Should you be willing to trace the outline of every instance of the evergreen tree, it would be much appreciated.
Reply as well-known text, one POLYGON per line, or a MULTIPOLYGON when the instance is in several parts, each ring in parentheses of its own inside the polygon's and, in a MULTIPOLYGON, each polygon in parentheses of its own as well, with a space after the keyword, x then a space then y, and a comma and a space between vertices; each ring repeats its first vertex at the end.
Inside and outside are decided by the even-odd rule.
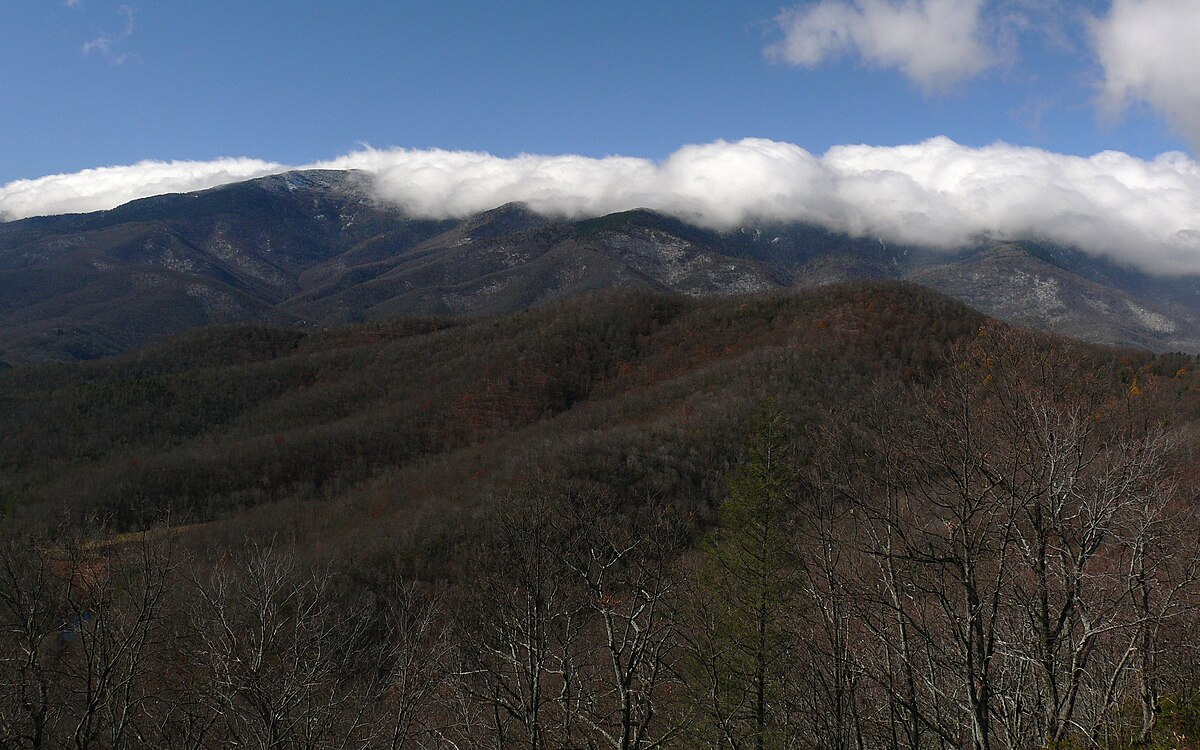
POLYGON ((697 683, 696 692, 702 739, 714 746, 753 750, 787 747, 791 722, 786 697, 790 670, 786 624, 794 596, 791 534, 796 484, 783 417, 775 411, 757 419, 745 461, 728 479, 728 497, 719 512, 719 525, 702 546, 699 572, 691 603, 695 637, 692 644, 697 683))

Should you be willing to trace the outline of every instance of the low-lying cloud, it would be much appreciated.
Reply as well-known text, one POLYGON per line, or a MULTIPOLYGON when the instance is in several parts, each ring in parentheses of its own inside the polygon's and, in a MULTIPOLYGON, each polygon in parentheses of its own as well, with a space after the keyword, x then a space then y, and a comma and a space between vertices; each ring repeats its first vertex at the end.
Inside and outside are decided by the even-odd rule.
POLYGON ((540 213, 578 218, 646 206, 716 230, 757 222, 806 222, 845 233, 951 250, 982 240, 1041 239, 1072 246, 1158 273, 1200 272, 1200 166, 1182 153, 1168 153, 1148 162, 1116 151, 1085 158, 1002 144, 974 149, 941 137, 901 147, 837 146, 820 157, 792 144, 760 139, 685 146, 660 163, 640 159, 527 156, 502 158, 479 153, 405 150, 362 150, 322 166, 362 169, 375 175, 378 195, 413 214, 428 217, 461 217, 511 201, 522 201, 540 213))
POLYGON ((287 170, 284 165, 248 158, 223 158, 211 161, 143 161, 132 165, 95 168, 69 174, 58 174, 34 179, 16 180, 0 187, 0 220, 12 220, 34 216, 107 210, 136 199, 163 194, 195 191, 287 170))
MULTIPOLYGON (((651 208, 709 228, 725 230, 752 223, 804 222, 855 235, 952 250, 984 240, 1039 239, 1072 246, 1159 274, 1200 273, 1200 165, 1182 153, 1169 153, 1148 161, 1114 151, 1083 158, 1001 143, 974 149, 942 137, 900 147, 838 146, 819 157, 793 144, 761 139, 684 146, 662 162, 626 157, 535 156, 499 157, 483 153, 439 150, 364 149, 312 167, 362 170, 374 176, 377 197, 416 217, 463 217, 517 200, 546 215, 581 218, 641 207, 651 208)), ((198 189, 284 170, 282 165, 246 159, 209 162, 151 162, 18 182, 0 187, 0 214, 13 218, 42 214, 105 209, 141 196, 198 189)))

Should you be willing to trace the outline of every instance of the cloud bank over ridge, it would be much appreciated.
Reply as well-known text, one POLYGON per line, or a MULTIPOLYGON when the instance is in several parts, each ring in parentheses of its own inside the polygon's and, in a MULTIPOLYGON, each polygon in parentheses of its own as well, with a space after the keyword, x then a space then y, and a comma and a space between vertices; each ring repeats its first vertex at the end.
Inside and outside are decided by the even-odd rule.
POLYGON ((521 201, 541 213, 579 219, 645 206, 717 230, 758 222, 805 222, 854 235, 953 250, 985 238, 999 240, 1042 239, 1078 248, 1156 273, 1200 273, 1200 165, 1182 153, 1167 153, 1149 162, 1115 151, 1084 158, 1002 143, 974 149, 941 137, 900 147, 838 146, 819 157, 789 143, 758 139, 685 146, 660 163, 627 157, 529 156, 506 158, 471 152, 392 150, 363 150, 317 166, 361 169, 374 175, 379 197, 423 217, 462 217, 512 201, 521 201))
MULTIPOLYGON (((986 238, 999 240, 1042 239, 1072 246, 1159 274, 1200 273, 1200 165, 1182 153, 1169 153, 1148 161, 1113 151, 1083 158, 1001 143, 974 149, 941 137, 901 147, 837 146, 819 157, 793 144, 762 139, 685 146, 661 162, 637 158, 524 155, 508 158, 475 152, 368 148, 304 168, 359 169, 374 175, 378 199, 420 217, 463 217, 513 201, 522 201, 540 213, 577 219, 645 206, 719 231, 754 222, 806 222, 844 233, 953 250, 986 238)), ((0 215, 11 219, 42 214, 106 209, 145 195, 189 191, 281 171, 284 165, 249 159, 227 159, 210 162, 146 162, 0 185, 0 215)))
POLYGON ((210 161, 142 161, 132 165, 94 168, 70 174, 52 175, 34 179, 16 180, 0 187, 0 220, 5 221, 36 216, 106 210, 136 199, 163 194, 195 191, 279 172, 288 168, 283 165, 249 158, 223 158, 210 161))

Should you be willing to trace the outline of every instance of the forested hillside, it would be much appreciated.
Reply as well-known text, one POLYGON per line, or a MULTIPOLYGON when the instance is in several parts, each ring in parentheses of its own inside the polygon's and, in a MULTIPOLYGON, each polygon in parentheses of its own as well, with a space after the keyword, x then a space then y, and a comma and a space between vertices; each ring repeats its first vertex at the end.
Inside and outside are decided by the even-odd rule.
POLYGON ((103 748, 907 748, 1182 747, 1200 727, 1195 641, 1200 637, 1200 522, 1195 507, 1196 423, 1200 408, 1194 357, 1105 349, 1009 328, 922 287, 880 283, 830 286, 812 292, 702 299, 615 290, 491 319, 413 319, 322 331, 254 326, 202 329, 114 359, 0 371, 0 468, 4 538, 0 556, 0 746, 103 748))
POLYGON ((106 516, 124 528, 138 528, 170 509, 177 521, 211 520, 239 508, 292 498, 339 497, 364 479, 384 475, 455 487, 454 494, 528 471, 560 471, 613 484, 632 502, 637 494, 664 493, 700 508, 711 508, 718 465, 731 461, 735 425, 768 397, 804 411, 853 399, 877 379, 903 381, 940 366, 940 347, 977 328, 983 319, 955 302, 917 288, 885 285, 835 288, 815 293, 702 301, 634 292, 607 293, 500 318, 474 321, 420 320, 319 332, 253 327, 211 329, 183 336, 143 352, 93 363, 14 369, 0 374, 0 431, 14 437, 0 446, 6 493, 21 511, 65 505, 106 516), (625 463, 626 454, 657 456, 664 473, 627 471, 598 461, 625 463))

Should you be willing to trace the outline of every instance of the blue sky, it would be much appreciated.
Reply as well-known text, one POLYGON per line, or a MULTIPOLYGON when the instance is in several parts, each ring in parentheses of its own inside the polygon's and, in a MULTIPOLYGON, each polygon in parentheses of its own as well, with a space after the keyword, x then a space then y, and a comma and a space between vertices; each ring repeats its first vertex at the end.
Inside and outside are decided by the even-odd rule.
POLYGON ((764 50, 785 38, 780 11, 816 5, 773 1, 509 2, 287 2, 118 0, 4 0, 0 15, 0 182, 149 159, 209 159, 221 156, 250 156, 294 165, 337 156, 365 142, 377 147, 472 149, 503 155, 535 153, 619 154, 661 159, 683 145, 752 136, 791 142, 817 154, 836 144, 898 145, 942 135, 976 147, 999 140, 1082 156, 1112 148, 1145 158, 1189 144, 1152 106, 1136 103, 1113 119, 1096 107, 1104 75, 1081 18, 1108 13, 1109 2, 1047 3, 1011 0, 1006 7, 983 8, 985 18, 1020 9, 1037 28, 984 34, 1000 62, 946 88, 929 91, 896 66, 875 62, 853 48, 806 67, 771 58, 764 50))

